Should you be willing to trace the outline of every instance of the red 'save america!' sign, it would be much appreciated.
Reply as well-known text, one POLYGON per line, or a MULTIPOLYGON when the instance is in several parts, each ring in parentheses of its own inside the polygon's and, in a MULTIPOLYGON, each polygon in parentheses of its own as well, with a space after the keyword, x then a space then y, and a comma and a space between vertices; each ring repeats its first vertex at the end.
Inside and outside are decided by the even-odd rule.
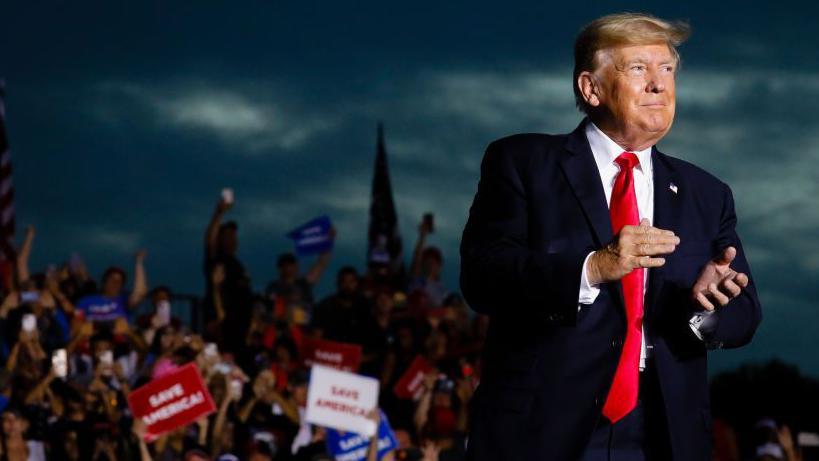
POLYGON ((154 380, 134 390, 128 397, 128 403, 134 417, 142 420, 145 426, 145 438, 150 441, 167 432, 196 420, 215 411, 215 405, 210 394, 201 377, 198 367, 192 362, 175 371, 154 380))
POLYGON ((324 365, 348 372, 357 372, 360 366, 362 351, 362 347, 359 345, 312 338, 304 338, 301 350, 303 360, 305 367, 310 367, 315 364, 324 365))

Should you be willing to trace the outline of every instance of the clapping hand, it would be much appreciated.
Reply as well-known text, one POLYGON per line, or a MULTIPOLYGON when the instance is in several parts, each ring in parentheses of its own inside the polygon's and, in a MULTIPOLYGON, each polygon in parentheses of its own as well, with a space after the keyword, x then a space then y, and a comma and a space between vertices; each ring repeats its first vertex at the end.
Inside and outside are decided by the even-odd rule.
POLYGON ((630 273, 635 269, 660 267, 665 264, 665 259, 659 256, 672 253, 681 240, 672 231, 652 227, 647 219, 643 219, 639 226, 625 225, 607 246, 593 253, 588 262, 588 277, 591 284, 595 285, 600 283, 616 281, 630 273))
POLYGON ((734 247, 730 246, 723 250, 721 254, 706 263, 692 289, 692 297, 695 303, 704 309, 710 311, 715 310, 715 305, 726 306, 730 300, 739 296, 743 288, 747 287, 750 278, 745 274, 731 269, 730 265, 738 253, 734 247))

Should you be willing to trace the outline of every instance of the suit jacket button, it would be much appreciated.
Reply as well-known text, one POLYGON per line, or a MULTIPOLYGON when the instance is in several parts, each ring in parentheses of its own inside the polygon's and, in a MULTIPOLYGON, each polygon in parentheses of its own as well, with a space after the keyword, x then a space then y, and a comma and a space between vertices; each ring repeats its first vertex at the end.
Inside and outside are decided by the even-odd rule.
POLYGON ((612 348, 618 348, 623 346, 623 339, 621 338, 614 338, 613 340, 612 338, 611 344, 612 348))
POLYGON ((600 404, 600 400, 599 396, 595 396, 594 399, 594 404, 595 406, 599 406, 600 404))

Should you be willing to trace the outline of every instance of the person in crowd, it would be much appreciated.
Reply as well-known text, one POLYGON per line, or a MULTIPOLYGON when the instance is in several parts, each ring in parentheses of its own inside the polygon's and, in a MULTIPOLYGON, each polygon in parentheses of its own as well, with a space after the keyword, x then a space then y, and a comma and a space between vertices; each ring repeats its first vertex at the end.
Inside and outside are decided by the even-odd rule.
POLYGON ((209 322, 216 318, 220 308, 222 313, 221 330, 224 342, 223 346, 228 351, 241 354, 244 347, 244 341, 251 315, 253 297, 250 277, 238 257, 238 224, 234 221, 222 222, 223 216, 232 207, 232 203, 220 197, 206 230, 205 237, 205 252, 204 271, 206 282, 206 300, 211 300, 212 304, 206 310, 205 323, 209 322), (219 308, 214 300, 215 280, 219 281, 218 288, 219 308), (223 272, 222 276, 216 277, 217 271, 223 272), (223 269, 216 269, 219 265, 223 269))
POLYGON ((148 293, 148 287, 144 264, 146 250, 141 250, 136 253, 134 260, 134 279, 132 291, 128 295, 124 291, 127 275, 124 269, 114 266, 106 269, 101 279, 101 289, 97 294, 83 297, 76 304, 77 314, 74 318, 78 320, 88 319, 98 323, 97 327, 110 328, 112 322, 118 318, 127 318, 132 310, 141 303, 148 293))
POLYGON ((359 290, 359 277, 357 271, 352 266, 344 266, 337 273, 337 289, 336 293, 322 300, 316 307, 312 325, 314 334, 323 338, 341 342, 360 343, 363 335, 365 326, 370 322, 371 312, 369 302, 359 290))
POLYGON ((802 453, 795 444, 789 426, 777 423, 777 421, 771 418, 761 418, 754 426, 754 446, 755 444, 754 457, 754 461, 803 461, 802 453))
MULTIPOLYGON (((314 298, 313 288, 319 282, 331 259, 332 250, 328 250, 319 254, 314 263, 306 273, 302 274, 299 267, 299 261, 293 253, 284 253, 279 256, 277 262, 278 278, 269 282, 265 290, 266 299, 276 308, 280 310, 284 309, 287 312, 273 312, 279 316, 289 314, 307 320, 312 313, 314 298), (289 312, 298 311, 294 314, 289 312)), ((335 239, 336 234, 335 228, 330 228, 330 240, 335 239)))
POLYGON ((26 438, 25 434, 29 426, 29 421, 19 409, 13 408, 6 408, 2 414, 2 435, 0 438, 0 458, 10 461, 45 461, 46 459, 43 442, 26 438))
POLYGON ((443 256, 441 250, 434 246, 426 246, 426 239, 432 231, 432 225, 431 220, 425 216, 418 228, 418 239, 416 243, 410 268, 410 279, 407 291, 411 296, 415 295, 420 298, 419 303, 424 307, 433 308, 442 307, 445 297, 450 293, 441 280, 441 275, 443 264, 443 256))

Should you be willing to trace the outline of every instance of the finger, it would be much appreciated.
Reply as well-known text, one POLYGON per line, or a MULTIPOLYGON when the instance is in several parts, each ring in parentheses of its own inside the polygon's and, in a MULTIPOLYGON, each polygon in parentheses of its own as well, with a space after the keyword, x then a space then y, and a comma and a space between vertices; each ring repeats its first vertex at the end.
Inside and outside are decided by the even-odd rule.
POLYGON ((640 244, 635 244, 635 256, 643 256, 647 255, 650 256, 662 254, 669 254, 676 250, 676 245, 670 244, 654 244, 642 243, 640 244))
POLYGON ((727 296, 720 291, 715 283, 711 283, 708 287, 708 292, 719 305, 723 306, 727 305, 730 300, 727 296))
POLYGON ((675 235, 673 231, 669 230, 662 229, 650 226, 644 224, 649 220, 644 219, 639 226, 630 225, 626 225, 621 228, 621 234, 639 234, 662 235, 675 235))
POLYGON ((659 228, 655 227, 649 227, 646 232, 647 234, 656 235, 664 235, 673 236, 675 235, 673 231, 659 228))
POLYGON ((728 246, 730 247, 725 248, 722 252, 718 257, 714 258, 714 261, 718 264, 729 264, 733 261, 736 256, 736 249, 732 246, 728 246))
POLYGON ((724 293, 731 299, 737 297, 741 293, 741 289, 732 279, 728 278, 722 281, 720 287, 720 291, 724 293))
POLYGON ((746 288, 749 282, 749 280, 748 276, 744 273, 737 273, 737 274, 734 278, 734 282, 738 284, 741 288, 746 288))
POLYGON ((709 311, 713 311, 715 309, 714 305, 710 302, 702 291, 697 291, 695 297, 695 298, 703 308, 709 311))
POLYGON ((633 268, 649 268, 660 267, 665 264, 665 258, 654 258, 647 256, 633 256, 634 260, 633 268))
POLYGON ((679 237, 672 235, 665 234, 659 233, 652 233, 648 234, 644 234, 633 237, 633 241, 636 243, 663 244, 678 245, 680 241, 679 237))

